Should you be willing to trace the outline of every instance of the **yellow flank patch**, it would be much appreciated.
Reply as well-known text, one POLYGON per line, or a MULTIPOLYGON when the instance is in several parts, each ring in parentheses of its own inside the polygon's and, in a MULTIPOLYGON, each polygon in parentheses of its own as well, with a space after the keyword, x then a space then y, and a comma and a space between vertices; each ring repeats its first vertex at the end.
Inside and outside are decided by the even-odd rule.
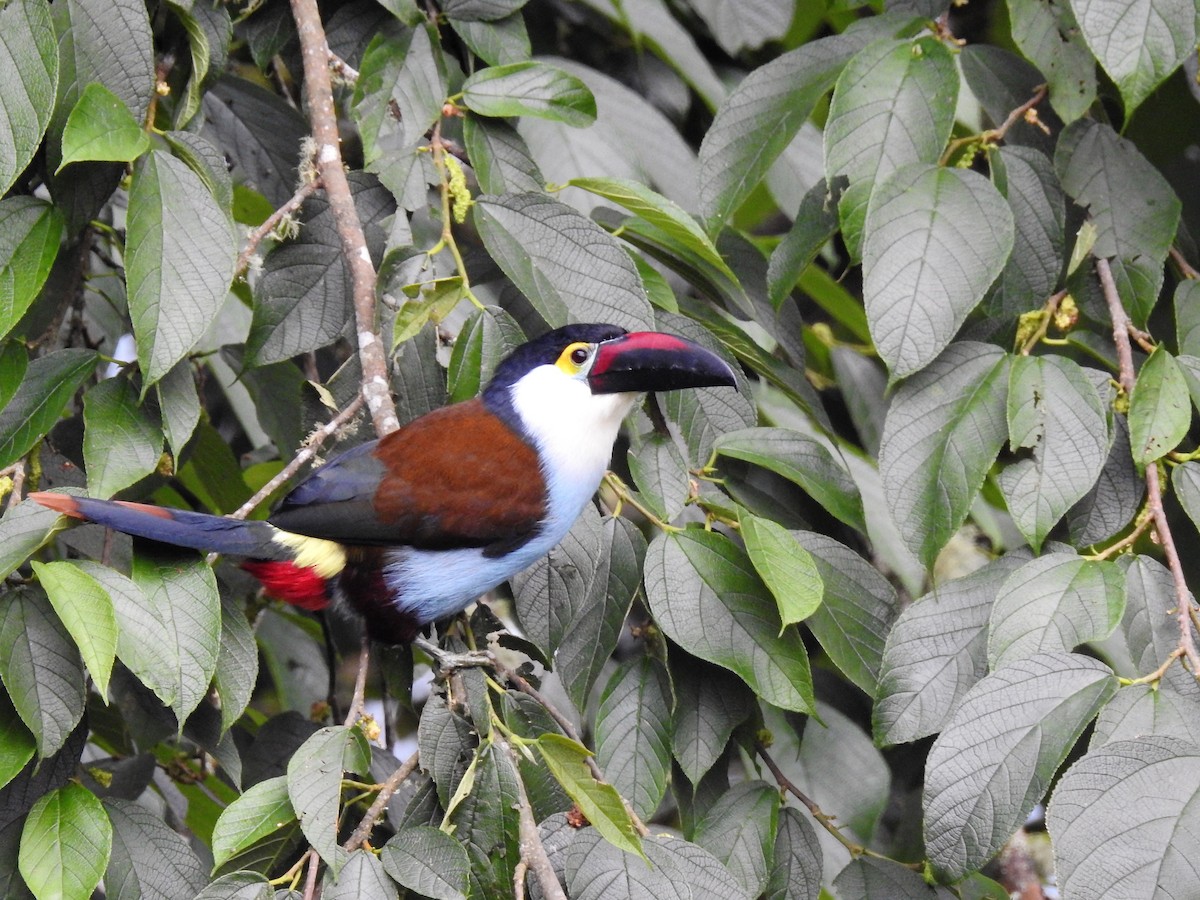
POLYGON ((295 552, 294 562, 298 566, 312 569, 323 578, 332 578, 342 571, 346 564, 346 555, 343 547, 336 542, 280 530, 274 535, 273 541, 295 552))

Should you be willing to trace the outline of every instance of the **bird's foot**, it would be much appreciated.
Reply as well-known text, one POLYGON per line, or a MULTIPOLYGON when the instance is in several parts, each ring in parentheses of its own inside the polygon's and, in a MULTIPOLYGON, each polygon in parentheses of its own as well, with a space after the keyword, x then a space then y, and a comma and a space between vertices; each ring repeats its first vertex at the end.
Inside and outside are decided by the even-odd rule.
POLYGON ((443 649, 433 642, 421 636, 417 636, 412 642, 413 646, 421 650, 430 658, 435 680, 443 680, 456 671, 466 668, 493 667, 496 660, 490 651, 478 651, 454 652, 443 649))

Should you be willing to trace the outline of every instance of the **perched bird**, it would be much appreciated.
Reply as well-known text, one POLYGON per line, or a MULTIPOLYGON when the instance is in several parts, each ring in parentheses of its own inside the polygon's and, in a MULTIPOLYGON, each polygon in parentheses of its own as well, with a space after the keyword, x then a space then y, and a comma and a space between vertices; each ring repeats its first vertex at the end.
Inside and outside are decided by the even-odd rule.
POLYGON ((246 521, 149 505, 38 492, 29 497, 56 511, 134 535, 182 547, 243 557, 243 567, 261 581, 267 594, 313 611, 343 600, 361 615, 372 638, 387 643, 411 642, 426 624, 459 611, 542 556, 563 538, 595 492, 607 468, 621 422, 642 392, 735 384, 732 369, 715 354, 685 339, 657 332, 628 333, 613 325, 581 324, 559 328, 521 346, 501 362, 480 397, 431 412, 383 438, 351 449, 309 474, 287 496, 267 521, 246 521))

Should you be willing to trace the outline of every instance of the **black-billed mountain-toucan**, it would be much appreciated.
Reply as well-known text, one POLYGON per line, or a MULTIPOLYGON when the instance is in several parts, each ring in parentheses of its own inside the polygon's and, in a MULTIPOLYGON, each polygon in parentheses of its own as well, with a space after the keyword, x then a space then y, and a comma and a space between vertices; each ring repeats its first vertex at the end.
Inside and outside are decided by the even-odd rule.
POLYGON ((581 324, 559 328, 525 344, 503 360, 479 397, 423 415, 395 432, 341 454, 300 481, 266 521, 247 521, 147 505, 39 492, 30 497, 59 512, 134 535, 183 547, 244 557, 243 567, 260 580, 267 594, 313 611, 343 599, 362 616, 373 639, 389 643, 410 642, 426 624, 461 610, 481 595, 532 564, 562 539, 595 492, 607 468, 621 422, 642 392, 735 384, 733 370, 715 354, 685 339, 658 332, 628 333, 613 325, 581 324))

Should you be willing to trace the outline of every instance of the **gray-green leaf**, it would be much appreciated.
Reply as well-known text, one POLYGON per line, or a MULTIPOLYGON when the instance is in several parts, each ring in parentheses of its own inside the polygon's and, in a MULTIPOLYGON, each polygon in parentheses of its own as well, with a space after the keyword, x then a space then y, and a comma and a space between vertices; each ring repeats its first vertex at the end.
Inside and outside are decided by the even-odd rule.
POLYGON ((42 0, 15 0, 0 7, 0 140, 0 196, 5 195, 17 177, 31 161, 50 121, 59 74, 58 46, 49 8, 42 0))
POLYGON ((463 103, 477 114, 495 117, 532 116, 559 121, 578 127, 590 125, 596 118, 596 101, 589 88, 577 77, 545 63, 529 61, 488 67, 473 75, 463 84, 463 103))
POLYGON ((434 900, 465 900, 469 887, 469 861, 461 843, 436 828, 424 826, 412 826, 399 830, 382 848, 380 858, 387 873, 404 887, 434 900))
POLYGON ((613 674, 601 694, 595 722, 596 759, 607 779, 631 805, 640 818, 647 819, 653 815, 664 795, 670 770, 671 720, 672 693, 670 679, 661 663, 649 656, 641 656, 619 667, 613 674))
POLYGON ((1183 440, 1191 423, 1192 409, 1187 382, 1174 357, 1160 345, 1153 351, 1140 370, 1130 400, 1128 414, 1131 448, 1134 460, 1140 471, 1172 450, 1183 440))
POLYGON ((57 208, 44 201, 28 196, 13 196, 0 200, 0 337, 4 337, 17 324, 33 302, 44 284, 58 253, 64 225, 62 216, 57 208))

